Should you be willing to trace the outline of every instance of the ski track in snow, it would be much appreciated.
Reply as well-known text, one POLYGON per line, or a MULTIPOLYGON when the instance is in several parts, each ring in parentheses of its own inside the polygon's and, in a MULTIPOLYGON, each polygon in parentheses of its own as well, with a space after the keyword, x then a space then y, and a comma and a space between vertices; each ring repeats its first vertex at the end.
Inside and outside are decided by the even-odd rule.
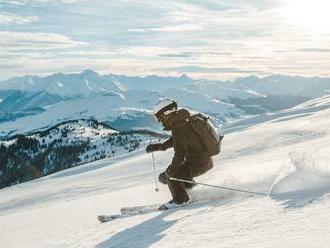
MULTIPOLYGON (((314 99, 312 103, 300 106, 299 113, 308 113, 308 115, 296 116, 297 110, 282 112, 263 122, 258 118, 248 120, 250 124, 254 121, 259 124, 227 134, 223 142, 222 154, 215 157, 215 168, 207 174, 195 179, 202 182, 272 194, 267 197, 254 196, 216 189, 198 186, 191 193, 194 199, 215 199, 211 202, 193 205, 180 209, 149 213, 116 220, 112 222, 101 224, 96 220, 97 215, 118 213, 121 207, 160 203, 171 199, 166 186, 161 185, 159 194, 154 191, 151 156, 142 150, 116 158, 98 161, 67 170, 33 181, 0 190, 0 248, 22 247, 26 248, 51 247, 95 247, 100 248, 123 247, 199 247, 328 247, 330 224, 330 132, 330 110, 327 106, 328 102, 321 99, 319 104, 314 99)), ((155 154, 158 173, 165 169, 171 159, 173 150, 155 154)))

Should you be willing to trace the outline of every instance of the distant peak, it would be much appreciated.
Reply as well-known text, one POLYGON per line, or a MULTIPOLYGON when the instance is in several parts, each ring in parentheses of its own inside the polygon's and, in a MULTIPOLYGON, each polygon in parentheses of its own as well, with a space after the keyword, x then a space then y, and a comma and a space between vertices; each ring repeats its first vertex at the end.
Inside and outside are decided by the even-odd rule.
POLYGON ((55 73, 51 75, 45 77, 61 77, 65 76, 65 74, 61 72, 57 73, 55 73))
POLYGON ((87 69, 85 70, 79 74, 83 75, 98 75, 98 73, 90 69, 87 69))
POLYGON ((180 77, 180 78, 185 79, 190 79, 188 80, 192 79, 185 74, 182 74, 180 77))
POLYGON ((252 75, 250 76, 244 77, 240 77, 235 80, 234 82, 238 82, 249 81, 256 81, 261 79, 257 76, 252 75))

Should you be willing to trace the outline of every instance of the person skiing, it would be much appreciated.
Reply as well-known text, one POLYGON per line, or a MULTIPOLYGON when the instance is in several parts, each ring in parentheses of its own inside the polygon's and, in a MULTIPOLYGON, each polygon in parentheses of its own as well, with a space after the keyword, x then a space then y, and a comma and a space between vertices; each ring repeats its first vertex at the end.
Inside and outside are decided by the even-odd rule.
MULTIPOLYGON (((170 180, 170 178, 176 178, 191 181, 193 181, 193 178, 201 175, 213 168, 213 161, 211 155, 207 152, 199 134, 193 128, 191 124, 192 114, 187 109, 183 108, 178 109, 178 105, 173 99, 165 98, 158 102, 154 109, 153 113, 158 121, 162 124, 165 130, 171 131, 172 135, 170 138, 163 143, 149 144, 146 148, 146 152, 149 153, 157 151, 164 151, 172 147, 174 148, 174 155, 171 163, 164 172, 160 173, 158 179, 162 184, 167 184, 172 196, 172 200, 160 207, 162 208, 169 208, 174 205, 189 203, 190 198, 186 190, 192 188, 195 184, 170 180)), ((216 133, 216 136, 220 137, 219 144, 222 138, 216 133)))

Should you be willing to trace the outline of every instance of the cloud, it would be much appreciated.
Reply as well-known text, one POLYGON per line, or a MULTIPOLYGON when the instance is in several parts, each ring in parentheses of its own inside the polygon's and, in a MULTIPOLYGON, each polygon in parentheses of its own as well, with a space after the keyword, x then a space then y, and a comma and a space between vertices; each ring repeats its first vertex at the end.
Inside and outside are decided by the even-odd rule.
POLYGON ((200 25, 192 24, 185 24, 181 25, 176 25, 166 26, 151 28, 138 28, 128 29, 128 32, 137 33, 144 34, 142 33, 161 32, 186 32, 202 30, 203 29, 200 25))
POLYGON ((25 6, 29 5, 34 6, 42 4, 70 4, 80 2, 85 0, 2 0, 1 4, 12 5, 21 6, 25 6))
POLYGON ((149 31, 147 29, 139 28, 131 28, 133 29, 128 29, 128 32, 137 33, 145 33, 149 31))
POLYGON ((24 24, 38 21, 38 16, 21 16, 13 13, 3 12, 1 13, 0 14, 0 25, 3 24, 7 25, 10 24, 24 24))
POLYGON ((18 69, 7 67, 6 74, 14 76, 18 73, 34 73, 58 70, 66 71, 79 69, 83 70, 85 66, 95 69, 130 74, 156 73, 171 74, 186 72, 200 78, 204 77, 228 79, 246 74, 281 73, 292 73, 296 74, 313 73, 317 76, 328 72, 330 62, 328 44, 330 44, 330 37, 325 35, 316 37, 292 24, 280 14, 285 6, 284 1, 268 0, 204 0, 169 0, 165 1, 143 0, 98 0, 94 1, 76 0, 0 0, 2 13, 0 17, 0 55, 1 65, 17 63, 18 69))
POLYGON ((10 63, 6 62, 4 63, 0 63, 0 67, 2 70, 9 69, 17 69, 18 66, 17 63, 10 63))
POLYGON ((194 24, 185 24, 181 25, 176 25, 166 26, 158 28, 150 28, 149 30, 153 31, 164 32, 184 32, 195 31, 202 30, 202 27, 200 25, 194 24))
POLYGON ((86 43, 72 40, 65 36, 60 34, 48 33, 40 33, 20 32, 16 32, 0 31, 0 45, 3 49, 12 50, 22 50, 26 49, 30 50, 37 49, 35 50, 52 49, 58 49, 79 47, 88 45, 86 43))
POLYGON ((197 72, 210 73, 236 73, 241 74, 241 73, 245 74, 250 73, 265 73, 257 70, 248 70, 236 68, 226 67, 215 67, 195 66, 179 66, 177 67, 171 67, 161 68, 157 68, 158 70, 167 71, 175 71, 183 73, 188 73, 192 72, 193 73, 197 72))
POLYGON ((85 57, 72 57, 58 58, 36 57, 24 57, 16 58, 12 61, 6 59, 2 60, 0 55, 0 68, 2 68, 0 78, 0 82, 13 76, 12 70, 16 70, 14 76, 21 76, 28 74, 33 75, 46 75, 50 73, 64 72, 68 73, 73 72, 80 72, 87 68, 89 68, 104 73, 111 73, 129 75, 136 75, 147 76, 155 73, 149 63, 144 62, 140 60, 130 59, 110 59, 106 57, 93 58, 85 57))
POLYGON ((330 51, 330 49, 326 48, 303 48, 301 49, 297 49, 296 51, 300 52, 304 52, 319 53, 329 53, 330 51))
POLYGON ((184 1, 182 2, 184 2, 191 5, 195 5, 201 8, 212 11, 223 11, 229 9, 231 9, 230 4, 223 3, 226 1, 221 1, 221 2, 217 0, 202 0, 204 1, 196 0, 188 0, 184 1))
POLYGON ((193 56, 191 55, 193 54, 189 53, 181 52, 183 53, 178 53, 174 54, 176 53, 168 54, 160 54, 157 56, 162 57, 177 58, 189 58, 193 56))

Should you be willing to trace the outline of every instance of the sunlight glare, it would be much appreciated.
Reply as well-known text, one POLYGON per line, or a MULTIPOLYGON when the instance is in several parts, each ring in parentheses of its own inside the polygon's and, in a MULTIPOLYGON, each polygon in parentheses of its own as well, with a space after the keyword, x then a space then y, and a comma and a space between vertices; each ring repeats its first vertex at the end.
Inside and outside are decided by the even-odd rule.
POLYGON ((313 32, 320 32, 318 33, 330 32, 330 0, 289 0, 286 9, 286 13, 287 17, 293 24, 301 26, 313 32))

